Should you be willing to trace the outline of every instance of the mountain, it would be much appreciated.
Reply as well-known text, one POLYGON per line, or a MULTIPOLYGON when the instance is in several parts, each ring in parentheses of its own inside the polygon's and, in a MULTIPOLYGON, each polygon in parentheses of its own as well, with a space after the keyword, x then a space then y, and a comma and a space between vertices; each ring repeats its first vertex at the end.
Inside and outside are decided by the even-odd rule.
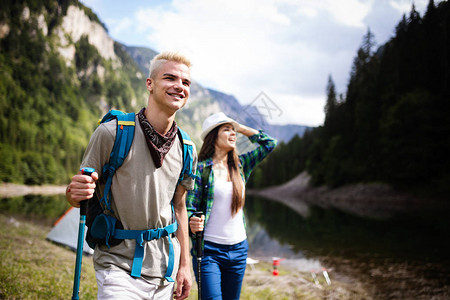
POLYGON ((0 155, 0 181, 32 184, 55 183, 66 183, 73 174, 77 170, 85 148, 100 116, 109 109, 114 108, 131 111, 146 105, 146 88, 142 81, 146 78, 121 45, 110 38, 104 26, 92 11, 75 0, 45 1, 8 1, 2 1, 0 12, 0 155))
POLYGON ((137 65, 140 69, 142 73, 147 74, 148 74, 151 59, 159 53, 149 48, 143 47, 138 47, 132 46, 122 45, 127 53, 131 56, 136 63, 137 65))

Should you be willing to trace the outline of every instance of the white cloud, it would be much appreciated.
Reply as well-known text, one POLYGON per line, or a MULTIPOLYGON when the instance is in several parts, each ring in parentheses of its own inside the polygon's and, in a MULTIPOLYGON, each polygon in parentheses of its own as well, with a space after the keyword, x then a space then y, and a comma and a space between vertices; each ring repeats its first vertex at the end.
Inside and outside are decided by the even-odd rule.
POLYGON ((290 0, 284 0, 285 3, 289 3, 297 8, 297 12, 305 16, 312 17, 316 17, 320 11, 325 11, 338 22, 346 26, 357 27, 365 27, 363 20, 368 13, 375 0, 367 0, 363 1, 357 0, 323 0, 319 1, 315 0, 304 0, 300 1, 290 0))
POLYGON ((274 5, 262 5, 257 8, 257 14, 275 23, 278 23, 282 25, 290 25, 290 21, 289 17, 284 14, 280 13, 274 5))
POLYGON ((262 90, 277 100, 285 112, 285 116, 274 122, 279 123, 293 122, 319 126, 324 121, 323 106, 326 98, 325 91, 328 75, 332 75, 339 93, 344 93, 354 56, 369 26, 374 32, 376 40, 381 44, 387 41, 403 13, 409 13, 413 1, 419 13, 425 10, 428 0, 221 0, 174 0, 170 2, 131 0, 124 2, 117 0, 84 0, 85 3, 94 3, 98 7, 94 12, 110 12, 109 18, 101 17, 107 24, 113 37, 129 45, 140 45, 150 47, 157 51, 176 50, 186 54, 193 62, 192 77, 204 86, 234 95, 243 104, 249 104, 262 90))
POLYGON ((318 13, 316 8, 306 6, 302 6, 297 9, 299 10, 297 10, 300 15, 305 16, 311 18, 316 17, 318 13))
POLYGON ((367 1, 361 2, 357 0, 342 0, 338 1, 328 1, 327 6, 337 20, 343 24, 348 26, 352 26, 362 28, 366 27, 363 20, 369 12, 372 5, 373 1, 367 1))
MULTIPOLYGON (((327 78, 332 71, 339 73, 338 82, 345 86, 352 58, 365 30, 363 20, 367 15, 372 1, 360 2, 356 0, 320 1, 311 0, 297 1, 286 0, 276 1, 271 0, 259 1, 254 0, 244 1, 237 0, 219 1, 193 0, 188 1, 174 0, 170 7, 151 7, 137 11, 134 18, 140 31, 147 33, 148 42, 155 46, 158 51, 169 49, 183 52, 191 58, 194 64, 192 76, 203 85, 235 95, 242 104, 248 103, 260 92, 292 94, 292 97, 282 97, 282 99, 295 98, 311 99, 312 95, 324 95, 327 78), (331 36, 334 28, 353 28, 359 39, 354 41, 350 49, 338 49, 342 46, 348 47, 348 39, 344 38, 336 42, 331 36), (324 44, 330 44, 329 48, 323 48, 324 44), (327 15, 330 20, 323 20, 327 15)), ((308 113, 309 119, 316 115, 316 121, 312 124, 319 125, 323 120, 323 106, 317 111, 308 113)), ((317 101, 311 107, 317 108, 317 101)), ((296 101, 285 100, 292 104, 296 101)))
POLYGON ((230 1, 226 1, 227 5, 220 6, 220 2, 209 2, 205 6, 201 0, 193 0, 195 1, 176 3, 176 11, 164 12, 153 8, 139 11, 136 16, 136 20, 144 30, 146 26, 152 30, 148 35, 148 40, 158 45, 158 50, 172 49, 186 53, 193 61, 194 65, 193 72, 203 84, 214 84, 215 88, 232 93, 229 89, 230 85, 237 81, 236 86, 246 85, 262 76, 267 78, 267 73, 271 71, 269 67, 275 61, 280 61, 277 57, 279 50, 277 44, 273 39, 273 35, 278 26, 285 26, 287 19, 279 17, 274 19, 267 16, 268 8, 257 10, 257 3, 252 7, 250 2, 246 2, 248 11, 236 5, 230 5, 230 1))

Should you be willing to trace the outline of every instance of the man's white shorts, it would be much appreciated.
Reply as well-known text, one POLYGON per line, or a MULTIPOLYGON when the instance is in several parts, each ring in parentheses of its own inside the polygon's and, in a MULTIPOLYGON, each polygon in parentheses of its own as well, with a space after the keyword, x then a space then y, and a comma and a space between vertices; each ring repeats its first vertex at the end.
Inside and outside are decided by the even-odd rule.
POLYGON ((109 300, 114 299, 134 299, 139 300, 143 299, 154 300, 162 300, 173 299, 173 293, 174 285, 173 283, 163 286, 156 285, 148 282, 141 278, 134 278, 124 271, 116 270, 96 270, 96 275, 98 290, 98 300, 107 299, 109 300))

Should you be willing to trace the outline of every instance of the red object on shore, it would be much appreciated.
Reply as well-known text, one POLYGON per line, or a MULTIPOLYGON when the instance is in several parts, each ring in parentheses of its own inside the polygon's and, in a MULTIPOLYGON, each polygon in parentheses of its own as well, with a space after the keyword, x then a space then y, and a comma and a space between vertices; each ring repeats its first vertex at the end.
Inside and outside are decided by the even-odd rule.
POLYGON ((274 257, 273 260, 273 266, 279 266, 280 264, 281 259, 277 257, 274 257))
POLYGON ((280 265, 280 261, 283 259, 277 257, 273 257, 273 273, 272 271, 273 276, 277 276, 279 275, 278 266, 280 265))

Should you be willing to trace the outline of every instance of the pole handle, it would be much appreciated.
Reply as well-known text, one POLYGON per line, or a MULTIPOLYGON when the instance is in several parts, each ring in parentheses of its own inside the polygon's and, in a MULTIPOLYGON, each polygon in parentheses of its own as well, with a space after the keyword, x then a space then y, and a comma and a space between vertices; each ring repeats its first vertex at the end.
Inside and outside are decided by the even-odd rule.
MULTIPOLYGON (((197 257, 202 257, 202 245, 203 231, 199 231, 195 233, 197 234, 196 235, 197 257)), ((194 211, 194 216, 200 218, 203 214, 203 212, 201 211, 196 211, 195 213, 194 211)))
MULTIPOLYGON (((87 213, 87 200, 85 200, 80 202, 80 215, 84 215, 84 217, 87 213)), ((92 173, 96 171, 94 170, 96 169, 92 168, 85 167, 80 170, 83 176, 84 175, 91 176, 92 173)))
POLYGON ((96 171, 95 170, 94 168, 84 167, 86 168, 82 168, 80 171, 82 172, 82 176, 83 175, 91 176, 92 173, 96 171))

